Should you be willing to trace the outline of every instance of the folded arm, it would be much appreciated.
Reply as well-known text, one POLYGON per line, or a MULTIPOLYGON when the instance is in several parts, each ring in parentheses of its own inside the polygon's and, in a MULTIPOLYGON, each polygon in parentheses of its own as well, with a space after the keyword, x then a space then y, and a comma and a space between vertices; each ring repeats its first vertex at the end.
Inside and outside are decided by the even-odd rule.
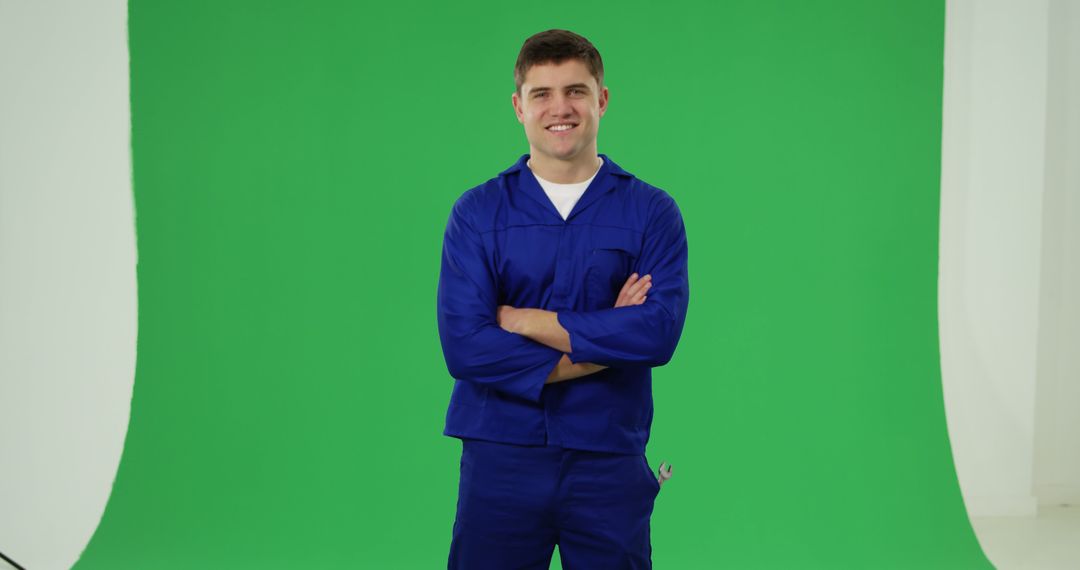
MULTIPOLYGON (((565 353, 571 352, 570 338, 568 332, 559 324, 556 312, 531 308, 517 308, 502 304, 497 311, 497 321, 504 330, 527 337, 537 342, 565 353)), ((651 275, 646 275, 639 279, 635 272, 625 282, 619 294, 614 307, 636 306, 642 304, 647 298, 646 294, 652 286, 651 275)), ((559 381, 593 373, 608 367, 607 366, 586 362, 575 364, 565 354, 549 381, 559 381)))
POLYGON ((472 196, 467 194, 454 204, 445 230, 437 297, 438 328, 445 361, 450 375, 456 379, 471 382, 538 403, 543 387, 548 381, 570 371, 567 365, 559 364, 566 358, 562 352, 502 329, 496 320, 497 298, 496 279, 483 247, 481 237, 469 220, 468 204, 472 196))
MULTIPOLYGON (((437 300, 438 327, 445 361, 450 375, 456 379, 475 383, 538 403, 544 384, 582 377, 602 370, 607 366, 582 361, 574 362, 563 351, 541 343, 508 328, 503 307, 497 307, 496 279, 483 247, 481 237, 469 220, 467 205, 470 197, 466 196, 454 204, 444 236, 437 300)), ((623 287, 615 306, 635 305, 644 302, 649 285, 648 279, 637 280, 634 275, 623 287)))
POLYGON ((528 308, 520 326, 523 334, 547 346, 567 353, 572 362, 588 362, 608 366, 661 366, 670 361, 682 333, 689 296, 686 235, 681 215, 674 201, 668 195, 661 195, 653 208, 645 234, 643 247, 636 266, 638 272, 651 274, 653 286, 646 301, 637 305, 592 311, 563 311, 557 313, 528 308))

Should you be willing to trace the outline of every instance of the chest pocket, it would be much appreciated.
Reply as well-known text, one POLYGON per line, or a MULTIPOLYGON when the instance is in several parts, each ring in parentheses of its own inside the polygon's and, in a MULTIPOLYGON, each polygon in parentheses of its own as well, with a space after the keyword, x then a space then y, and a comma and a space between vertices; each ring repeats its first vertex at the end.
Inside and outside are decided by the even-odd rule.
POLYGON ((613 307, 619 292, 627 279, 634 269, 640 252, 640 234, 632 230, 617 228, 593 227, 585 262, 585 298, 587 310, 595 310, 613 307))

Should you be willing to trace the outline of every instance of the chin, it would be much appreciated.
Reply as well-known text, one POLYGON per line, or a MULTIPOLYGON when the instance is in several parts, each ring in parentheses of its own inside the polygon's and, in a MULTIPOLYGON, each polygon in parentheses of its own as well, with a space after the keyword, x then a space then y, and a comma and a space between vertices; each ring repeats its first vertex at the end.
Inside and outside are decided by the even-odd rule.
POLYGON ((574 148, 574 149, 563 151, 562 152, 554 150, 545 150, 543 153, 553 158, 561 160, 569 160, 577 156, 581 151, 581 149, 574 148))

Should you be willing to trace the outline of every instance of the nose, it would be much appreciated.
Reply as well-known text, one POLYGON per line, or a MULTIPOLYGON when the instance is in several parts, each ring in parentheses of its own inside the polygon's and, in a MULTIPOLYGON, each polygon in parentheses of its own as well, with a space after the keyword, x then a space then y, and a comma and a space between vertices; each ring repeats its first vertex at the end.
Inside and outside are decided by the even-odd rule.
POLYGON ((560 94, 555 97, 550 110, 552 114, 558 117, 566 117, 573 114, 573 108, 569 98, 562 94, 560 94))

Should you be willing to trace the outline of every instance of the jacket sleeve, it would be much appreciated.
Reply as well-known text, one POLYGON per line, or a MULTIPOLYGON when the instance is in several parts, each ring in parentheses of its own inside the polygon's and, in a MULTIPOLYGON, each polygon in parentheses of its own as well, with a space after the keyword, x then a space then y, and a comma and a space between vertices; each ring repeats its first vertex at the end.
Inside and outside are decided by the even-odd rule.
POLYGON ((683 329, 689 296, 687 241, 682 216, 674 200, 665 193, 660 193, 651 207, 640 254, 633 270, 640 276, 651 274, 653 283, 643 304, 584 312, 565 311, 557 314, 558 321, 569 334, 572 351, 568 356, 573 363, 588 362, 609 366, 639 366, 658 367, 670 362, 683 329))
POLYGON ((497 321, 497 285, 495 276, 484 250, 480 235, 469 221, 467 193, 454 204, 445 230, 437 297, 438 328, 444 357, 450 375, 456 379, 470 382, 538 403, 547 378, 562 357, 561 352, 501 328, 497 321))

